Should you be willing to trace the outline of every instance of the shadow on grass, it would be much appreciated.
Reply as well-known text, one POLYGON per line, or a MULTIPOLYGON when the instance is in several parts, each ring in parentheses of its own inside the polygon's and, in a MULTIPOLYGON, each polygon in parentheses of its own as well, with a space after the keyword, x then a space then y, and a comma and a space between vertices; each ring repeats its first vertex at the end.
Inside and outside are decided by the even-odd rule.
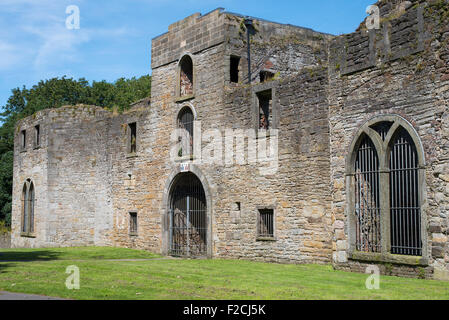
POLYGON ((43 261, 58 260, 58 257, 62 254, 59 252, 43 250, 37 251, 29 251, 25 252, 17 251, 8 251, 4 252, 0 251, 0 262, 4 261, 7 262, 12 261, 10 262, 33 261, 43 261))

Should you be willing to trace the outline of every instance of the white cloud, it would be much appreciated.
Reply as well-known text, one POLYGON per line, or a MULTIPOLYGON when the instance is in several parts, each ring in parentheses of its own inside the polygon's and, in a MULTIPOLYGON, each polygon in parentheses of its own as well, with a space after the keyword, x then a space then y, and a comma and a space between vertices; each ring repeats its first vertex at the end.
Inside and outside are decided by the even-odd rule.
POLYGON ((0 0, 0 60, 0 70, 19 64, 33 68, 38 72, 50 72, 56 69, 65 68, 72 63, 81 63, 83 59, 83 45, 94 40, 123 38, 135 33, 125 27, 120 27, 108 29, 104 28, 85 28, 81 18, 81 29, 70 30, 66 28, 66 20, 68 16, 65 9, 69 5, 74 3, 79 5, 82 1, 27 0, 0 0))

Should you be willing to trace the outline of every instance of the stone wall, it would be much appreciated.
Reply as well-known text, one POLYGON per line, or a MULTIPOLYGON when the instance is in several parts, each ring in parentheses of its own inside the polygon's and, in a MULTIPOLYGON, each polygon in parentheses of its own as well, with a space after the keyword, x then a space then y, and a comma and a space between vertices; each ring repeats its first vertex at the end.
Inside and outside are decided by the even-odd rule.
POLYGON ((225 104, 226 117, 235 129, 254 128, 254 108, 253 93, 261 89, 272 88, 276 90, 276 98, 275 103, 280 113, 278 139, 279 160, 277 172, 271 175, 261 174, 260 167, 266 167, 266 163, 228 166, 216 170, 215 175, 219 186, 215 209, 216 228, 214 236, 218 238, 216 246, 216 256, 281 262, 310 263, 325 263, 330 260, 332 251, 330 226, 329 153, 329 144, 326 94, 327 72, 325 68, 317 68, 312 71, 303 71, 299 75, 286 78, 280 82, 275 81, 261 85, 255 85, 249 88, 227 88, 225 104), (275 241, 258 241, 256 232, 258 208, 274 208, 275 216, 275 241), (240 202, 241 210, 236 210, 236 202, 240 202))
MULTIPOLYGON (((266 70, 275 74, 276 78, 282 78, 297 74, 303 67, 318 66, 325 66, 327 63, 327 46, 328 42, 333 36, 308 29, 299 27, 271 22, 262 19, 254 18, 253 23, 253 28, 249 30, 251 34, 251 81, 260 82, 260 71, 266 70)), ((229 68, 229 57, 232 56, 240 57, 239 76, 240 83, 248 83, 247 38, 247 30, 244 24, 244 17, 239 15, 227 13, 225 19, 225 25, 228 45, 226 46, 227 68, 229 68)), ((228 72, 226 80, 229 85, 230 79, 228 72)))
POLYGON ((449 59, 447 42, 449 34, 447 8, 444 2, 431 2, 420 5, 417 0, 407 10, 397 14, 396 8, 388 3, 389 10, 383 10, 381 29, 369 32, 361 28, 356 33, 339 37, 332 42, 330 49, 329 117, 330 129, 332 195, 332 210, 334 234, 334 263, 338 266, 344 268, 360 265, 350 259, 350 241, 348 216, 353 214, 348 206, 346 163, 350 146, 358 129, 368 120, 381 115, 398 115, 410 123, 416 131, 421 141, 425 157, 425 179, 422 196, 422 213, 427 221, 424 247, 430 266, 443 271, 449 271, 447 185, 445 174, 448 168, 447 120, 449 91, 448 72, 449 59), (362 57, 359 50, 363 38, 371 40, 370 50, 365 46, 362 57))
POLYGON ((0 248, 10 248, 11 246, 11 235, 8 231, 8 233, 0 233, 0 248))
POLYGON ((222 14, 222 9, 218 9, 203 16, 199 13, 197 13, 170 25, 168 29, 168 32, 153 39, 152 44, 152 68, 154 69, 178 60, 184 53, 188 52, 195 54, 209 48, 224 42, 225 38, 225 29, 223 28, 224 18, 222 14))

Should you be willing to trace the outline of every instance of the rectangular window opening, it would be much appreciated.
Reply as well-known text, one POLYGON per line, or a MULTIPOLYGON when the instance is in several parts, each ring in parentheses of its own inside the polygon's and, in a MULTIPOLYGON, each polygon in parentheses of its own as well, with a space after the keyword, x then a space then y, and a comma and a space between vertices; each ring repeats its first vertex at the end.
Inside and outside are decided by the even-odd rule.
POLYGON ((272 98, 272 89, 257 93, 258 102, 259 104, 259 129, 268 130, 270 127, 271 122, 272 124, 272 105, 273 107, 272 98))
POLYGON ((35 147, 39 147, 40 145, 40 125, 36 125, 35 128, 35 147))
POLYGON ((133 123, 131 123, 127 126, 129 126, 129 153, 136 153, 137 151, 137 127, 135 122, 133 123))
POLYGON ((239 81, 239 71, 240 57, 235 56, 231 56, 230 61, 230 79, 231 83, 238 83, 239 81))
POLYGON ((258 222, 257 235, 258 238, 274 238, 274 210, 272 209, 260 209, 259 212, 258 222))
POLYGON ((22 130, 21 133, 21 149, 24 150, 26 149, 26 130, 22 130))
POLYGON ((137 224, 137 212, 131 212, 129 213, 130 219, 130 235, 137 235, 138 231, 137 224))
POLYGON ((273 72, 267 71, 261 71, 260 74, 260 81, 261 83, 264 82, 268 81, 273 79, 275 75, 273 72))

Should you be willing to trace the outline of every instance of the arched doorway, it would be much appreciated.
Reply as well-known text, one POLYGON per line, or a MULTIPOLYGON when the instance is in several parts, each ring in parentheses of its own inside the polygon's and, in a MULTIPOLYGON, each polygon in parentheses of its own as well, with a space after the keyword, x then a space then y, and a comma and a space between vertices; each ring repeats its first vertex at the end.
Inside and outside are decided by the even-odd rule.
POLYGON ((201 182, 195 174, 190 173, 182 173, 177 176, 170 191, 169 204, 169 217, 170 221, 169 234, 169 253, 174 256, 182 256, 199 257, 207 255, 207 209, 206 196, 201 182))

